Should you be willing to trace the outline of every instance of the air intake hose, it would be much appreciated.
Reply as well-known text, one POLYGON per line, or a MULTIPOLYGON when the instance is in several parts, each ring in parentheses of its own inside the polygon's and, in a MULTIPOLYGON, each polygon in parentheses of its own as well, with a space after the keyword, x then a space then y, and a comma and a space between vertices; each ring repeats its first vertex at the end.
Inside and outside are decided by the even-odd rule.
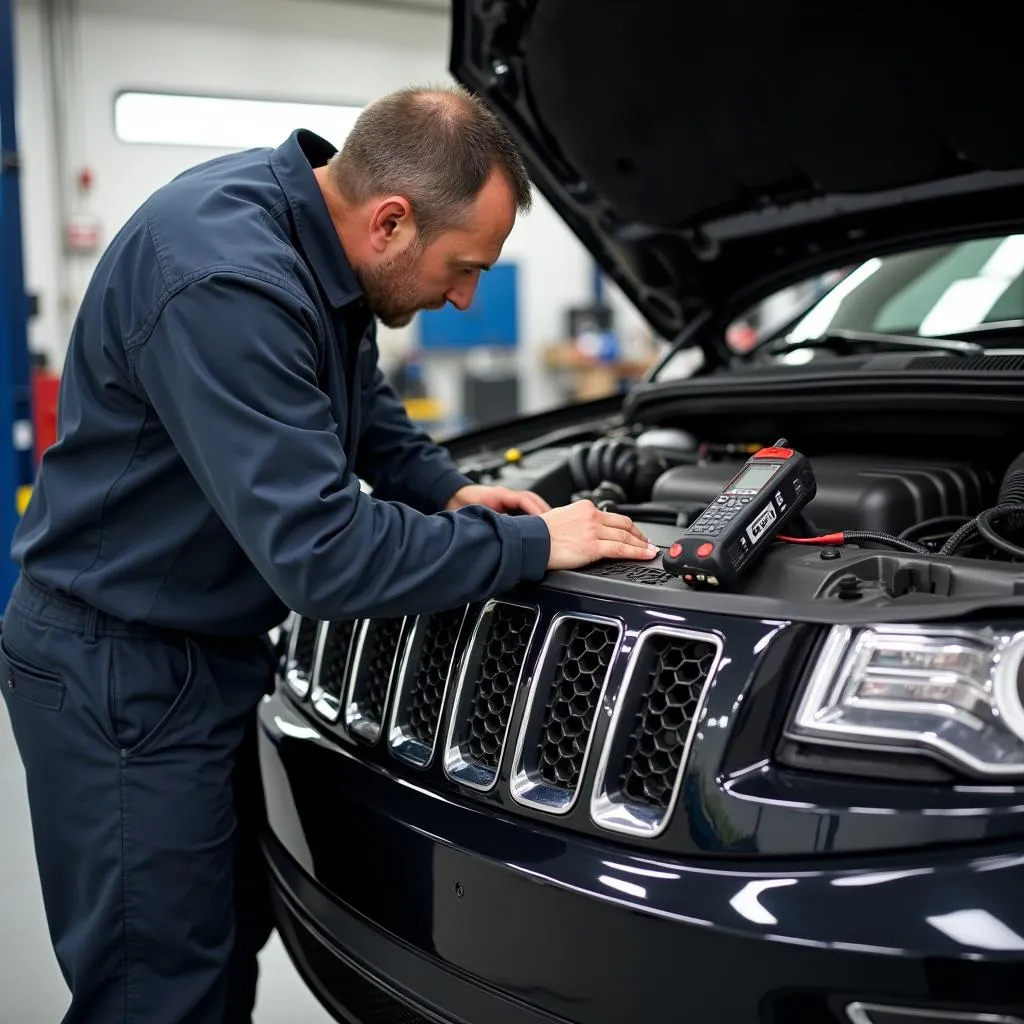
POLYGON ((613 492, 602 496, 615 500, 629 502, 646 502, 650 498, 655 482, 668 467, 667 460, 657 452, 647 447, 639 445, 631 438, 602 438, 592 443, 581 443, 574 446, 569 453, 569 469, 575 491, 592 495, 599 490, 613 492))
MULTIPOLYGON (((1024 452, 1015 458, 1006 471, 1000 486, 997 502, 997 506, 1024 506, 1024 452)), ((1024 513, 1017 511, 1006 513, 1003 519, 1003 529, 1012 535, 1024 531, 1024 513)))

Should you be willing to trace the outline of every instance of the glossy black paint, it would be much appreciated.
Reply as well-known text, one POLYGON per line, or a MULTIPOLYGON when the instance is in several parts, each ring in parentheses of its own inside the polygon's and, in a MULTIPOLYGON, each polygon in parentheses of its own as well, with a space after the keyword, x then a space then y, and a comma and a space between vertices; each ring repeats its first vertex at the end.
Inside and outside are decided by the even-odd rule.
MULTIPOLYGON (((660 333, 671 338, 707 310, 726 318, 784 285, 888 251, 986 230, 1013 232, 1024 210, 1020 147, 1003 124, 1024 106, 1012 45, 986 23, 930 12, 928 47, 918 48, 921 25, 914 7, 867 4, 818 10, 812 29, 802 21, 806 9, 796 2, 702 5, 676 0, 639 7, 626 0, 453 0, 449 67, 454 77, 485 99, 514 136, 536 184, 560 216, 660 333), (1000 95, 1003 118, 985 117, 988 90, 1000 95), (760 57, 770 52, 773 72, 765 76, 760 57), (842 111, 842 131, 828 128, 842 111)), ((720 331, 700 338, 710 364, 730 358, 720 331)))
MULTIPOLYGON (((1016 841, 869 856, 788 858, 769 862, 684 858, 623 847, 420 787, 360 760, 315 729, 288 699, 276 693, 260 707, 260 746, 270 825, 267 850, 282 901, 285 938, 294 946, 297 930, 325 948, 325 964, 340 950, 409 1000, 431 1006, 443 1020, 515 1024, 552 1019, 601 1024, 616 1022, 838 1022, 840 1008, 856 998, 1003 1013, 1024 1007, 1024 858, 1016 841)), ((330 971, 321 966, 314 988, 331 985, 330 971)))
MULTIPOLYGON (((803 771, 780 767, 773 757, 789 706, 803 678, 806 663, 823 634, 817 626, 666 609, 614 601, 542 586, 514 597, 540 609, 537 636, 541 636, 557 613, 588 613, 620 620, 624 635, 595 724, 593 746, 581 782, 581 794, 571 812, 557 818, 514 802, 508 786, 513 752, 541 645, 535 644, 518 691, 496 784, 489 792, 472 792, 448 778, 443 769, 444 726, 455 695, 453 682, 448 683, 434 755, 424 768, 414 767, 396 759, 383 739, 371 746, 323 722, 307 703, 297 709, 339 754, 347 750, 395 778, 492 813, 502 813, 540 827, 592 837, 605 844, 683 856, 760 858, 912 849, 938 844, 972 843, 1024 835, 1024 786, 992 784, 927 785, 892 774, 874 779, 828 773, 828 751, 821 756, 827 770, 803 771), (717 635, 724 644, 719 669, 710 683, 689 758, 683 770, 678 807, 667 829, 655 839, 631 840, 602 830, 591 821, 588 796, 597 770, 597 753, 605 738, 633 645, 643 630, 656 626, 675 626, 717 635)), ((463 635, 461 657, 465 658, 467 637, 463 635)), ((608 582, 584 577, 585 584, 608 582)))

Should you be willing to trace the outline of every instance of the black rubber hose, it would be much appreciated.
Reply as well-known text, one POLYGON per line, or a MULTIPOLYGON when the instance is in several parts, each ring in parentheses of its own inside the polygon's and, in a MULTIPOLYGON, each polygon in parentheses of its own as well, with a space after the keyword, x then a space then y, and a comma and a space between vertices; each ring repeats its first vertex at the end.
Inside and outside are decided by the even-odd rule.
POLYGON ((631 438, 602 438, 592 443, 579 443, 571 449, 569 457, 569 470, 576 491, 592 491, 606 481, 619 487, 629 500, 637 502, 647 501, 659 476, 668 468, 668 463, 657 451, 639 445, 631 438))
POLYGON ((977 531, 983 539, 995 548, 1016 559, 1024 559, 1024 548, 1008 540, 995 531, 992 524, 994 520, 1002 520, 1007 523, 1014 521, 1024 521, 1024 503, 1005 504, 985 511, 978 516, 976 522, 977 531))

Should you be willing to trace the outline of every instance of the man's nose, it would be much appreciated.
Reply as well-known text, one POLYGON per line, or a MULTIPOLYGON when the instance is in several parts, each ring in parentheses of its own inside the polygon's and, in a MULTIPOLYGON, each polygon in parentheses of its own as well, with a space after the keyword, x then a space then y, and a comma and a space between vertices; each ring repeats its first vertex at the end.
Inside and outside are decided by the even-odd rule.
POLYGON ((456 308, 461 311, 466 311, 471 305, 477 285, 477 277, 474 275, 472 279, 458 285, 447 292, 445 298, 449 302, 456 308))

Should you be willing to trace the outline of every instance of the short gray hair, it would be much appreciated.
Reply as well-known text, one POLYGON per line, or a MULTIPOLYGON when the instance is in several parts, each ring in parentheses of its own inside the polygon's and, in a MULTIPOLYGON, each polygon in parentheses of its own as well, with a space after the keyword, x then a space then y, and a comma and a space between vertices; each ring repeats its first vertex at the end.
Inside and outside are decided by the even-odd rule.
POLYGON ((529 211, 532 197, 530 180, 514 141, 499 120, 479 99, 460 87, 406 88, 378 99, 363 110, 341 149, 330 162, 331 180, 349 202, 359 204, 378 196, 401 195, 410 202, 421 239, 426 240, 459 225, 489 176, 497 169, 505 176, 513 192, 517 211, 529 211))

